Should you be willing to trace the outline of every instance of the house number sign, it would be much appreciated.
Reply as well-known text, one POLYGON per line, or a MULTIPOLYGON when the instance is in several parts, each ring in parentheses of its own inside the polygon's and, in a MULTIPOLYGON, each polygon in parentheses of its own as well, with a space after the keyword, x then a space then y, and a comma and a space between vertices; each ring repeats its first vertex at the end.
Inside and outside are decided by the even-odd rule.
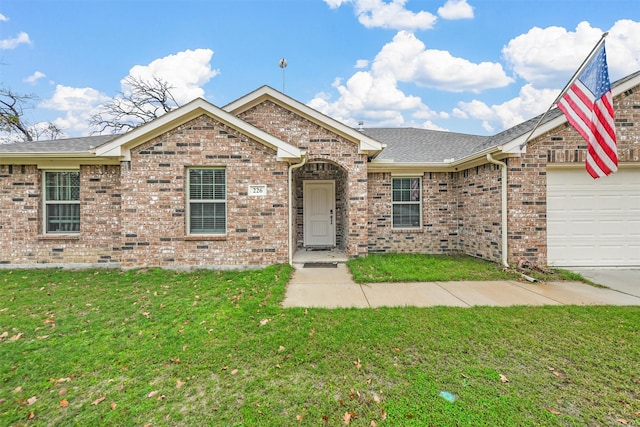
POLYGON ((249 184, 248 189, 248 195, 251 196, 266 196, 267 194, 267 185, 249 184))

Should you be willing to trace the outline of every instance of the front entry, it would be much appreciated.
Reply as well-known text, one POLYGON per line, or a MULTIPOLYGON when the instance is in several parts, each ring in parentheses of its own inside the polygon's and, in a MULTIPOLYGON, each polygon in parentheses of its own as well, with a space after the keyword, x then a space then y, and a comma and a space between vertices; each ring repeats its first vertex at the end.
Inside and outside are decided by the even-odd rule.
POLYGON ((303 181, 303 196, 304 204, 303 209, 304 217, 304 247, 331 247, 335 246, 335 225, 336 221, 335 214, 335 181, 321 180, 323 181, 307 180, 303 181))

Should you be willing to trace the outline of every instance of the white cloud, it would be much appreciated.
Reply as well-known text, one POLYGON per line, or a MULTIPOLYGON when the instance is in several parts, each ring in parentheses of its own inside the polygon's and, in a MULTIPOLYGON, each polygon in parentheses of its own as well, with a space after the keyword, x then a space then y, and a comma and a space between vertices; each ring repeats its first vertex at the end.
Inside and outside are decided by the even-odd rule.
POLYGON ((412 33, 401 31, 396 35, 392 41, 383 47, 376 57, 372 66, 372 71, 377 74, 391 73, 400 81, 414 83, 419 86, 454 92, 468 91, 479 92, 487 89, 503 87, 513 82, 511 78, 507 76, 499 63, 484 62, 477 64, 462 58, 452 56, 449 52, 440 50, 426 49, 425 45, 412 33))
POLYGON ((611 79, 617 79, 626 76, 640 69, 640 22, 629 20, 620 20, 615 23, 609 31, 609 34, 606 39, 607 60, 611 79))
POLYGON ((17 37, 0 40, 0 49, 5 50, 14 49, 22 44, 32 44, 28 34, 25 32, 20 32, 17 37))
MULTIPOLYGON (((219 73, 219 70, 213 70, 210 63, 214 52, 209 49, 197 49, 193 50, 187 50, 155 60, 145 66, 137 65, 130 69, 129 76, 148 80, 155 76, 161 78, 174 87, 171 91, 178 103, 183 104, 204 95, 203 86, 219 73)), ((126 93, 128 89, 125 84, 123 79, 121 83, 123 84, 122 90, 126 93)))
POLYGON ((350 3, 354 6, 356 14, 360 23, 368 28, 376 28, 418 30, 432 29, 438 17, 427 11, 412 12, 405 7, 407 0, 392 0, 388 3, 381 0, 324 0, 330 8, 336 8, 346 3, 350 3))
POLYGON ((6 22, 10 19, 4 15, 0 13, 0 22, 6 22))
POLYGON ((355 65, 354 68, 358 69, 367 68, 369 65, 369 61, 364 59, 360 59, 358 60, 357 60, 355 65))
POLYGON ((454 116, 462 118, 469 117, 475 119, 482 120, 484 129, 493 131, 496 127, 503 129, 507 129, 546 111, 555 99, 559 92, 557 89, 537 89, 531 84, 527 84, 521 88, 518 96, 501 104, 492 105, 490 106, 483 102, 478 100, 474 100, 470 102, 459 102, 457 107, 453 112, 454 116), (492 125, 497 123, 499 126, 492 125))
POLYGON ((25 78, 24 81, 25 82, 33 85, 37 83, 37 81, 47 76, 43 73, 39 71, 35 71, 33 74, 25 78))
POLYGON ((57 85, 53 96, 49 99, 44 101, 39 105, 40 107, 60 111, 65 113, 64 117, 57 118, 52 122, 69 135, 85 135, 91 133, 94 129, 90 127, 89 123, 91 116, 97 112, 97 108, 100 104, 109 100, 108 96, 92 88, 77 88, 61 85, 57 85))
POLYGON ((399 88, 399 83, 413 84, 445 91, 466 91, 479 92, 485 89, 505 86, 514 81, 504 73, 500 64, 486 63, 475 64, 461 58, 457 58, 445 51, 427 50, 422 42, 412 33, 400 31, 392 41, 383 47, 372 62, 370 70, 362 69, 353 74, 344 84, 339 78, 333 84, 340 96, 334 100, 326 93, 317 94, 309 103, 310 106, 347 124, 355 126, 359 120, 363 120, 371 126, 429 126, 433 129, 436 125, 430 120, 439 119, 447 119, 451 116, 446 113, 437 113, 427 106, 420 97, 408 94, 399 88))
POLYGON ((440 131, 448 131, 448 129, 446 128, 441 127, 430 121, 427 121, 422 124, 422 128, 431 130, 440 131))
MULTIPOLYGON (((593 27, 587 22, 580 22, 573 32, 561 27, 534 28, 510 41, 503 49, 504 58, 517 74, 528 82, 541 86, 552 86, 563 87, 585 59, 602 35, 604 31, 593 27)), ((612 81, 640 69, 640 22, 628 20, 620 20, 613 25, 606 40, 607 60, 612 81)))
POLYGON ((466 0, 447 0, 445 4, 438 9, 438 15, 443 18, 451 20, 460 19, 470 19, 474 17, 473 7, 468 4, 466 0))

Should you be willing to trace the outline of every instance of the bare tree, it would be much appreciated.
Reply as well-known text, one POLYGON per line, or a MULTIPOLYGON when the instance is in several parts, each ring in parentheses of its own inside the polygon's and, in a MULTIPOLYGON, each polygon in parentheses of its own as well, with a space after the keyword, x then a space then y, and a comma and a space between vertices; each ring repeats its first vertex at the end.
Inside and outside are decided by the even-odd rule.
POLYGON ((0 129, 8 133, 18 133, 23 141, 33 141, 33 136, 29 126, 25 123, 24 112, 25 108, 29 108, 36 98, 35 95, 27 94, 20 94, 7 89, 2 88, 0 91, 0 129))
POLYGON ((125 84, 129 89, 120 93, 110 101, 101 105, 98 113, 92 116, 90 124, 98 128, 97 134, 107 131, 115 134, 125 132, 147 123, 179 106, 171 92, 174 87, 158 76, 154 76, 149 80, 132 76, 128 76, 125 80, 125 84))

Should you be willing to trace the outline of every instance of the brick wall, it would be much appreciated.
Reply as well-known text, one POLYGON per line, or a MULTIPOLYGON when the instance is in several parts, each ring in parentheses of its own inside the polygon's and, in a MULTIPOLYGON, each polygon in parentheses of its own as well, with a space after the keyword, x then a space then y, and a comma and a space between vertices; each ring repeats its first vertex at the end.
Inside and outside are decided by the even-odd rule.
POLYGON ((81 228, 78 234, 69 236, 43 235, 42 200, 42 172, 33 165, 1 165, 0 170, 0 264, 30 266, 42 264, 107 264, 119 262, 120 231, 120 209, 119 166, 81 166, 80 172, 81 228))
POLYGON ((368 185, 369 215, 369 252, 440 253, 447 253, 459 251, 458 226, 458 213, 456 197, 455 179, 457 174, 445 173, 427 173, 422 176, 423 228, 414 230, 400 230, 392 228, 392 218, 391 193, 392 177, 390 173, 371 173, 369 177, 368 185))
POLYGON ((276 160, 275 151, 206 116, 202 116, 131 150, 131 167, 122 170, 122 267, 151 265, 166 267, 194 266, 235 267, 257 266, 288 262, 288 164, 276 160), (223 236, 186 236, 186 208, 185 204, 186 166, 220 166, 226 168, 227 186, 227 233, 223 236), (248 184, 263 184, 267 186, 267 197, 248 196, 248 184))
MULTIPOLYGON (((320 162, 330 162, 343 171, 344 184, 336 182, 336 193, 344 194, 346 210, 341 216, 345 224, 342 244, 348 255, 353 256, 366 255, 368 250, 367 201, 367 155, 358 153, 357 145, 309 120, 270 101, 266 101, 240 114, 240 118, 289 143, 307 151, 309 163, 320 162)), ((301 226, 300 203, 296 207, 296 220, 295 229, 299 230, 301 226)), ((297 185, 301 185, 301 181, 308 168, 302 171, 295 171, 297 185)))

